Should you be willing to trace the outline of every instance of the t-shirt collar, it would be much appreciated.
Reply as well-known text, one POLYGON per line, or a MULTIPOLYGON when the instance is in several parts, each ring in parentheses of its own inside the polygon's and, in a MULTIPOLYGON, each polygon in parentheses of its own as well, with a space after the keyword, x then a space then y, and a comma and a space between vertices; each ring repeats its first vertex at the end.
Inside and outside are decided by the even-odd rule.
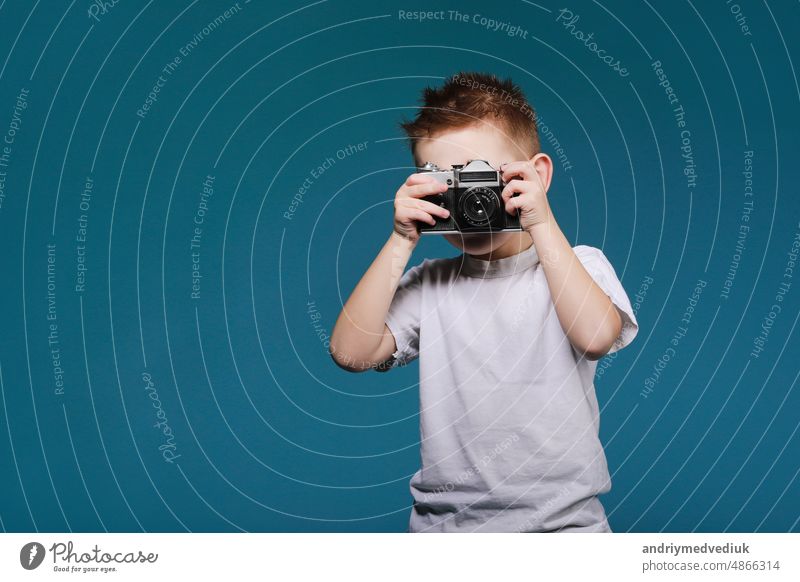
POLYGON ((533 243, 529 248, 511 256, 492 260, 484 260, 465 253, 462 256, 462 265, 461 272, 468 276, 480 278, 506 277, 526 270, 538 264, 539 258, 533 243))

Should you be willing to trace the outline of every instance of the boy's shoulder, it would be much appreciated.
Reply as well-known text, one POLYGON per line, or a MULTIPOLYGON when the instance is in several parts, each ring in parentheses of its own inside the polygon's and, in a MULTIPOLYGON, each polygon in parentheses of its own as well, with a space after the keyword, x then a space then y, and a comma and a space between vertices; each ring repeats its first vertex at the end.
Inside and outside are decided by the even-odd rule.
POLYGON ((463 262, 463 254, 452 257, 424 258, 418 263, 407 270, 406 275, 411 278, 426 280, 429 282, 446 279, 450 278, 453 274, 457 274, 463 262))
POLYGON ((580 258, 593 259, 601 257, 605 257, 601 249, 588 245, 577 245, 572 247, 572 248, 576 255, 580 258))
MULTIPOLYGON (((443 258, 424 258, 416 267, 427 272, 446 271, 458 270, 463 263, 465 255, 461 254, 456 256, 443 258)), ((581 244, 572 247, 573 251, 582 261, 607 260, 606 256, 601 249, 593 246, 581 244)))
POLYGON ((613 265, 602 249, 587 245, 578 245, 572 248, 576 255, 585 266, 592 265, 604 269, 614 269, 613 265))
MULTIPOLYGON (((409 268, 406 274, 409 278, 424 280, 432 282, 450 279, 458 275, 463 267, 465 255, 462 254, 450 257, 424 258, 417 264, 409 268)), ((610 263, 600 248, 587 245, 577 245, 572 247, 575 254, 584 265, 604 265, 610 263)))

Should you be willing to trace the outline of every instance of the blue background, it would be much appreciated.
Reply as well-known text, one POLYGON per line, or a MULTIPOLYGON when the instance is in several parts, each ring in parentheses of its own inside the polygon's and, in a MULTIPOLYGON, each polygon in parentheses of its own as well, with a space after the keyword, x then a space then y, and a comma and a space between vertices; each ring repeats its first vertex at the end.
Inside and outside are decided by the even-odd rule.
MULTIPOLYGON (((461 70, 491 71, 519 82, 568 157, 570 169, 558 162, 549 197, 557 219, 571 243, 600 247, 610 259, 637 309, 640 333, 631 346, 599 363, 596 387, 602 410, 601 431, 614 487, 602 500, 614 531, 799 531, 800 513, 797 325, 800 283, 784 275, 798 231, 798 38, 799 6, 788 2, 540 2, 245 2, 204 32, 233 2, 121 2, 102 10, 87 0, 59 3, 6 0, 0 7, 0 136, 14 130, 0 209, 0 380, 0 524, 5 531, 405 531, 410 509, 408 482, 419 462, 417 363, 389 374, 348 374, 332 364, 324 345, 344 301, 390 233, 393 193, 414 168, 397 122, 412 116, 422 88, 461 70), (683 108, 698 180, 689 187, 675 114, 651 64, 659 60, 683 108), (192 298, 191 238, 204 180, 213 175, 199 249, 200 298, 192 298), (687 330, 650 393, 642 392, 681 323, 697 281, 706 281, 687 330), (562 7, 580 16, 574 24, 628 69, 627 78, 613 71, 557 20, 562 7), (399 19, 399 10, 459 10, 470 19, 417 22, 399 19), (76 292, 79 215, 87 215, 85 289, 76 292), (471 20, 477 13, 527 31, 513 38, 471 20), (54 245, 55 320, 48 320, 48 244, 54 245), (157 423, 154 395, 174 436, 169 449, 157 423), (745 151, 752 151, 753 197, 745 198, 745 151), (149 111, 137 116, 160 74, 166 79, 149 111), (751 354, 766 317, 771 324, 762 353, 751 354), (57 392, 52 347, 58 347, 64 392, 57 392), (769 315, 782 281, 791 283, 774 318, 769 315), (88 209, 79 207, 87 176, 95 182, 88 209), (190 49, 168 76, 162 71, 188 44, 190 49), (312 182, 288 218, 293 198, 307 178, 312 182), (337 151, 365 141, 364 150, 337 158, 337 151), (649 276, 653 282, 640 302, 634 297, 649 276), (750 33, 741 30, 733 6, 745 17, 750 33), (721 293, 736 258, 729 295, 721 293), (58 344, 48 343, 51 322, 56 324, 58 344), (742 218, 746 200, 754 202, 747 222, 742 218), (24 89, 26 107, 13 112, 24 89), (336 161, 312 177, 328 157, 336 161), (749 227, 737 252, 741 225, 749 227)), ((458 254, 442 240, 424 239, 411 260, 458 254)), ((552 142, 543 137, 544 149, 556 158, 552 142)))

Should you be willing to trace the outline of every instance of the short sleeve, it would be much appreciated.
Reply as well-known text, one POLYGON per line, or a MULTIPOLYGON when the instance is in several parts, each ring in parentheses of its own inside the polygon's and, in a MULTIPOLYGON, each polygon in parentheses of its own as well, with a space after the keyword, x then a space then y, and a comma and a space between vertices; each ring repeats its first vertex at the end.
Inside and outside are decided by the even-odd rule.
POLYGON ((419 341, 421 314, 424 262, 407 270, 401 278, 384 322, 393 334, 397 348, 388 361, 379 370, 383 371, 410 363, 419 356, 419 341))
POLYGON ((608 353, 613 353, 625 347, 632 342, 638 332, 638 324, 628 296, 619 280, 613 267, 601 250, 591 246, 581 245, 573 249, 584 267, 596 283, 604 291, 619 310, 622 320, 621 332, 614 342, 608 353))

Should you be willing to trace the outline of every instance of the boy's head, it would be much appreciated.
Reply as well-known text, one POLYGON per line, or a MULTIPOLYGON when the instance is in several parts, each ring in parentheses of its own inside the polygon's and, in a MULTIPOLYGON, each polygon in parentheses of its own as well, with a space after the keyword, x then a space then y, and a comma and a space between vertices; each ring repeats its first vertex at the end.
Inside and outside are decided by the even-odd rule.
MULTIPOLYGON (((420 167, 429 161, 444 169, 449 169, 452 165, 464 164, 471 159, 484 159, 498 170, 502 162, 532 160, 548 174, 545 184, 549 184, 549 174, 552 170, 552 163, 546 154, 541 153, 535 112, 520 88, 509 79, 502 80, 491 74, 472 72, 460 72, 448 78, 440 88, 424 88, 421 106, 414 120, 402 122, 401 126, 409 139, 415 166, 420 167)), ((508 241, 516 234, 506 232, 494 234, 444 235, 450 243, 466 252, 477 255, 490 253, 508 241)))

